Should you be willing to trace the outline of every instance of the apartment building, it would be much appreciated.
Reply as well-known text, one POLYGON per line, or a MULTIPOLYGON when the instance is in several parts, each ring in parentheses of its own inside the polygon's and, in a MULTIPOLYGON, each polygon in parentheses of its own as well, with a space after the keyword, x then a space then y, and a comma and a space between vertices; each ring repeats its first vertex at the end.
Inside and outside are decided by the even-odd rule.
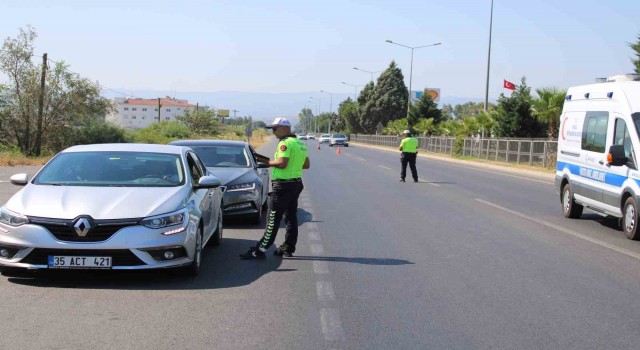
POLYGON ((126 129, 141 129, 159 121, 175 121, 177 117, 183 116, 185 110, 195 110, 196 105, 189 104, 187 100, 183 100, 167 97, 158 99, 126 98, 114 98, 115 112, 106 117, 106 121, 110 122, 126 129))

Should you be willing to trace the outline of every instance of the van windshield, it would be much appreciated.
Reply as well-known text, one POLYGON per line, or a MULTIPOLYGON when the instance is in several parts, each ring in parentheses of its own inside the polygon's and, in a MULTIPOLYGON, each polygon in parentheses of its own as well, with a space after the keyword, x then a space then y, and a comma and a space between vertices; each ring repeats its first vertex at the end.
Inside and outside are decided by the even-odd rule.
POLYGON ((632 118, 636 133, 640 139, 640 112, 637 112, 632 114, 632 118))

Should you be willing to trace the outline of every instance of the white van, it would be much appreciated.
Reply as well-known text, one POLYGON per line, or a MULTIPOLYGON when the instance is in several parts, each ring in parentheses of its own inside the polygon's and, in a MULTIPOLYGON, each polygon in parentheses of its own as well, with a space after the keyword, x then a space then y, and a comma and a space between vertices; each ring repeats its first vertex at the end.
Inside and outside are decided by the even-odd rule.
POLYGON ((559 191, 563 214, 568 218, 577 218, 581 216, 584 206, 602 215, 622 218, 621 225, 627 237, 634 240, 640 240, 640 234, 638 216, 638 204, 640 200, 640 186, 639 155, 635 152, 640 152, 640 75, 631 74, 610 77, 605 82, 569 88, 567 92, 560 121, 555 184, 559 191))

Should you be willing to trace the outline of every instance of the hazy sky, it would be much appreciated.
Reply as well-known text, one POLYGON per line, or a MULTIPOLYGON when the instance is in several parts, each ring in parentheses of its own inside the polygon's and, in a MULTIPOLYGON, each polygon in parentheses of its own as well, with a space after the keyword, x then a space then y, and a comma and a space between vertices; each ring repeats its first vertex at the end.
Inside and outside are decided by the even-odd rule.
MULTIPOLYGON (((113 89, 144 89, 188 91, 304 92, 322 90, 352 94, 353 88, 340 83, 363 84, 370 80, 370 74, 352 70, 353 66, 373 71, 384 70, 393 59, 399 64, 408 85, 411 50, 387 43, 386 38, 410 46, 426 45, 439 42, 443 45, 414 50, 413 90, 423 87, 439 87, 443 96, 484 98, 488 43, 490 0, 386 0, 262 1, 246 0, 220 1, 70 0, 64 1, 0 0, 0 33, 4 38, 16 36, 19 28, 31 24, 37 31, 36 54, 47 52, 51 59, 67 61, 71 70, 113 89)), ((566 87, 591 82, 597 77, 632 72, 632 52, 626 43, 635 41, 640 31, 640 0, 495 0, 489 98, 495 99, 502 91, 502 78, 518 83, 523 75, 533 88, 548 86, 566 87)))

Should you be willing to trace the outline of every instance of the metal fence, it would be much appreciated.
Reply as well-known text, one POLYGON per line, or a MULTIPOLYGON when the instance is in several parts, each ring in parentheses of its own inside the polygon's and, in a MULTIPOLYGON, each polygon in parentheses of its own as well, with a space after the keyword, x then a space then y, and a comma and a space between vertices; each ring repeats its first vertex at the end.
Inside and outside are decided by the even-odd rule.
MULTIPOLYGON (((546 139, 529 139, 465 138, 459 156, 464 156, 487 160, 551 168, 555 166, 557 146, 557 141, 550 141, 546 139)), ((417 137, 419 144, 419 149, 429 152, 453 155, 455 147, 456 137, 417 137)), ((398 147, 402 138, 398 136, 350 134, 350 141, 389 147, 398 147)))

